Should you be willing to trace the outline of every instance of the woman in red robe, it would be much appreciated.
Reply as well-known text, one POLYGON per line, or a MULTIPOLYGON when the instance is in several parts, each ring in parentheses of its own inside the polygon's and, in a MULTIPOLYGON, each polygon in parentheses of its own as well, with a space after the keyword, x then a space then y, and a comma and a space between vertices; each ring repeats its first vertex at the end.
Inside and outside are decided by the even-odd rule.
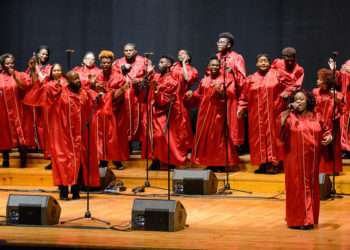
MULTIPOLYGON (((227 165, 231 167, 239 163, 239 159, 231 136, 225 137, 225 113, 224 84, 224 77, 220 70, 220 62, 216 57, 210 59, 208 67, 209 74, 202 79, 198 88, 195 92, 189 91, 186 93, 186 97, 191 100, 193 104, 199 106, 196 132, 193 144, 192 153, 192 163, 203 166, 218 167, 226 166, 226 138, 228 141, 228 160, 227 165)), ((225 83, 227 88, 227 95, 228 101, 227 106, 229 106, 229 102, 236 97, 236 87, 233 78, 228 76, 225 83)), ((232 124, 228 119, 228 130, 231 131, 233 129, 232 124)))
POLYGON ((264 173, 275 174, 280 171, 278 165, 281 158, 277 140, 275 123, 278 115, 284 108, 284 97, 288 96, 294 89, 290 78, 285 74, 275 69, 270 68, 270 60, 267 54, 258 54, 256 64, 258 71, 247 77, 244 87, 239 100, 238 115, 240 118, 247 109, 248 113, 248 128, 251 163, 260 167, 254 173, 264 173))
POLYGON ((23 126, 23 106, 21 101, 25 93, 31 85, 31 81, 28 74, 19 72, 15 70, 15 59, 13 55, 9 54, 5 54, 1 56, 1 64, 2 70, 0 73, 0 136, 0 149, 3 153, 3 167, 9 167, 9 153, 12 148, 18 147, 21 154, 21 167, 25 167, 26 151, 24 147, 31 146, 32 141, 26 136, 25 129, 23 126))
POLYGON ((101 73, 101 69, 96 66, 95 61, 95 57, 94 53, 90 51, 85 54, 83 60, 82 64, 79 66, 77 66, 72 70, 78 73, 82 84, 82 87, 85 88, 89 89, 91 87, 90 84, 90 79, 91 77, 99 75, 101 73))
POLYGON ((313 94, 316 100, 316 105, 315 110, 320 116, 324 123, 328 123, 328 127, 333 128, 333 140, 332 144, 322 148, 320 167, 320 172, 328 174, 339 174, 342 170, 341 144, 340 123, 340 117, 344 108, 343 97, 341 93, 337 92, 335 94, 336 99, 334 103, 334 93, 331 89, 334 81, 333 78, 333 74, 331 70, 323 68, 318 71, 317 75, 318 77, 317 82, 318 88, 313 89, 313 94), (333 165, 335 162, 335 169, 333 169, 333 165), (333 109, 335 103, 335 109, 333 109))
POLYGON ((96 147, 96 136, 92 128, 88 134, 87 124, 90 123, 93 113, 96 109, 96 92, 82 89, 78 74, 72 71, 67 73, 68 85, 64 86, 64 82, 57 80, 52 81, 47 84, 43 84, 36 80, 35 74, 33 77, 35 84, 31 90, 25 96, 24 101, 27 105, 38 106, 48 108, 49 116, 50 153, 51 153, 54 184, 60 187, 60 199, 64 200, 68 200, 68 186, 71 186, 71 191, 73 195, 72 199, 79 199, 79 180, 81 176, 85 186, 89 186, 94 187, 99 186, 99 174, 96 147), (89 150, 86 145, 90 145, 89 150))
POLYGON ((280 132, 281 139, 284 143, 285 155, 285 176, 286 198, 286 221, 289 228, 296 229, 311 229, 318 224, 320 203, 319 184, 319 167, 321 146, 330 144, 332 140, 331 132, 322 121, 317 113, 313 112, 315 101, 313 96, 303 91, 298 91, 293 98, 294 102, 290 104, 290 109, 282 112, 280 122, 281 129, 280 132))

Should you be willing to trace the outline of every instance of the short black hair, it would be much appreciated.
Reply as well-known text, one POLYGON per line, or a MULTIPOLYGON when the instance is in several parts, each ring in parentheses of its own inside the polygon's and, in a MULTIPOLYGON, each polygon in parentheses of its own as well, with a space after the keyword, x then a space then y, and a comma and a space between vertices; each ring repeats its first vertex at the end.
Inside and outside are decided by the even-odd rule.
POLYGON ((208 62, 213 61, 211 60, 216 60, 220 62, 220 59, 215 55, 213 55, 209 57, 208 62))
POLYGON ((223 32, 221 33, 220 33, 218 37, 220 38, 224 38, 228 39, 231 45, 232 48, 234 45, 235 38, 234 37, 232 33, 228 32, 223 32))
POLYGON ((171 64, 172 66, 174 64, 174 60, 173 57, 172 57, 168 55, 164 55, 160 56, 159 60, 160 59, 164 58, 168 60, 171 64))

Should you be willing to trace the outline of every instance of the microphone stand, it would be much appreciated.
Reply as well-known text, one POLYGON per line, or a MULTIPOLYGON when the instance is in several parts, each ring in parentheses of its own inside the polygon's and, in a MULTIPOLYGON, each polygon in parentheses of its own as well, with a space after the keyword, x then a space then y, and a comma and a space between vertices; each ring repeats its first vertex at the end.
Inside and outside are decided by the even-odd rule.
POLYGON ((228 106, 227 108, 228 102, 227 94, 226 73, 226 54, 223 58, 224 62, 223 67, 224 72, 223 70, 224 75, 223 76, 224 80, 223 84, 224 100, 225 105, 224 112, 224 128, 225 148, 225 173, 226 171, 225 182, 224 187, 217 192, 220 194, 228 194, 232 192, 226 192, 229 191, 236 191, 245 193, 250 194, 253 192, 236 189, 232 189, 229 182, 229 175, 230 173, 228 168, 229 168, 228 158, 229 150, 229 137, 228 118, 228 114, 227 116, 228 110, 228 106))
POLYGON ((140 192, 144 192, 146 187, 154 188, 164 190, 166 189, 160 187, 152 186, 149 179, 149 121, 149 101, 148 99, 149 95, 149 91, 148 76, 147 69, 149 65, 149 57, 154 53, 144 53, 145 57, 146 57, 144 65, 145 69, 145 75, 142 81, 143 88, 145 88, 145 92, 146 92, 145 96, 146 116, 146 132, 145 153, 146 163, 145 167, 146 171, 146 178, 143 186, 140 186, 133 188, 133 192, 136 193, 140 192))
POLYGON ((85 124, 87 131, 88 135, 87 136, 87 176, 88 178, 86 188, 86 192, 87 196, 86 201, 86 210, 83 216, 71 219, 66 221, 62 221, 61 224, 64 224, 74 222, 79 220, 88 219, 92 221, 96 221, 107 225, 110 225, 111 223, 105 220, 100 219, 92 216, 92 214, 90 210, 90 166, 91 168, 90 161, 90 124, 97 109, 98 102, 99 96, 96 97, 95 103, 88 119, 85 124))
POLYGON ((73 49, 67 49, 65 50, 66 54, 66 58, 67 68, 67 73, 71 68, 71 64, 72 54, 76 51, 73 49))
POLYGON ((332 155, 333 153, 332 169, 333 173, 332 174, 332 187, 330 196, 332 200, 336 199, 337 198, 342 198, 344 197, 338 194, 337 195, 336 188, 335 176, 336 168, 336 141, 335 143, 336 137, 336 129, 338 129, 336 118, 336 68, 336 59, 337 53, 333 51, 332 57, 334 64, 333 71, 332 69, 333 77, 333 102, 332 119, 333 129, 332 134, 333 138, 332 145, 332 155))

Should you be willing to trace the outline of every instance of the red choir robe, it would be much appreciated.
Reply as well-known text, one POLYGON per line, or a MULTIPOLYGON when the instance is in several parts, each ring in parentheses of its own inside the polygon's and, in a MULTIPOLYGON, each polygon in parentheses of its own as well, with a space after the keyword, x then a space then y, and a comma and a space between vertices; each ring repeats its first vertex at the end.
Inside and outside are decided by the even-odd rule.
POLYGON ((234 51, 231 51, 223 56, 221 53, 217 53, 217 57, 221 62, 221 66, 223 70, 225 63, 227 69, 229 67, 228 74, 235 78, 237 93, 237 98, 233 98, 230 102, 229 107, 229 119, 233 126, 232 130, 230 130, 230 135, 235 145, 240 145, 244 144, 244 137, 245 133, 244 122, 244 118, 237 118, 237 105, 238 105, 237 101, 244 84, 246 75, 246 70, 245 61, 242 55, 234 51))
POLYGON ((37 106, 48 108, 49 116, 50 154, 51 152, 53 179, 55 185, 71 186, 77 184, 79 176, 80 170, 82 170, 83 183, 87 186, 99 186, 99 173, 96 148, 96 133, 94 133, 94 126, 91 126, 89 135, 87 125, 90 122, 92 114, 95 110, 96 102, 96 92, 81 89, 79 93, 72 92, 67 86, 63 86, 54 81, 43 85, 36 83, 30 91, 26 95, 23 102, 28 105, 37 106), (90 145, 89 150, 89 158, 88 155, 88 145, 90 145))
MULTIPOLYGON (((24 126, 28 132, 27 134, 32 142, 31 146, 40 148, 44 154, 44 158, 49 158, 49 144, 48 139, 49 141, 47 130, 47 125, 48 115, 47 110, 41 107, 34 107, 23 104, 24 114, 24 126)), ((52 68, 52 64, 47 64, 37 67, 44 78, 42 81, 47 83, 52 68)), ((25 71, 29 74, 30 70, 28 69, 25 71)))
POLYGON ((184 73, 182 64, 181 62, 177 62, 172 66, 171 71, 174 77, 180 80, 181 87, 180 90, 180 94, 183 96, 191 87, 197 80, 198 78, 198 72, 196 68, 189 64, 186 64, 186 68, 188 76, 188 80, 186 81, 184 77, 184 73))
POLYGON ((321 140, 325 136, 331 133, 329 129, 321 121, 316 113, 309 112, 301 115, 290 113, 285 124, 280 131, 281 140, 284 141, 285 153, 285 160, 284 164, 285 172, 286 204, 286 220, 289 227, 312 225, 318 224, 320 203, 319 184, 319 169, 321 140))
MULTIPOLYGON (((209 75, 203 78, 200 83, 198 88, 193 92, 192 101, 199 106, 198 116, 197 120, 196 133, 194 139, 192 151, 192 163, 203 166, 225 166, 226 162, 226 146, 224 121, 225 103, 224 96, 216 91, 211 84, 224 84, 224 79, 222 73, 218 77, 213 78, 209 75)), ((228 138, 228 166, 233 166, 239 163, 239 159, 235 149, 233 140, 230 135, 228 138)), ((232 99, 236 99, 236 88, 234 79, 228 77, 226 80, 228 104, 227 105, 229 109, 232 99)), ((228 119, 228 128, 230 132, 234 129, 234 125, 231 120, 228 119)), ((231 113, 228 108, 228 115, 231 113)))
POLYGON ((336 95, 335 121, 333 125, 333 111, 334 103, 333 101, 334 97, 332 92, 328 91, 324 91, 319 88, 315 88, 312 92, 315 97, 316 101, 316 105, 315 110, 319 115, 323 122, 326 123, 329 128, 333 128, 334 137, 332 142, 330 145, 322 147, 321 150, 320 173, 333 174, 333 160, 335 156, 335 173, 339 173, 342 172, 341 140, 340 127, 340 117, 342 113, 344 106, 342 102, 343 98, 342 94, 337 92, 336 95))
POLYGON ((281 95, 284 91, 292 92, 293 88, 290 78, 286 75, 274 69, 270 69, 264 76, 257 72, 247 77, 245 84, 240 97, 238 111, 244 110, 248 110, 248 130, 250 151, 251 163, 255 165, 266 163, 278 162, 283 156, 279 147, 276 135, 276 120, 278 115, 284 108, 284 102, 281 95))
POLYGON ((296 63, 294 68, 293 71, 288 71, 285 66, 285 63, 283 59, 276 59, 272 62, 271 67, 284 72, 285 73, 289 75, 289 76, 293 81, 295 90, 303 88, 302 87, 302 85, 304 77, 304 71, 303 67, 296 63))
MULTIPOLYGON (((168 163, 168 145, 170 144, 170 164, 179 166, 184 165, 187 159, 187 154, 192 145, 192 132, 190 128, 191 126, 188 112, 183 103, 183 96, 179 94, 181 86, 180 81, 173 76, 172 72, 169 72, 163 75, 157 73, 153 75, 151 81, 156 81, 158 88, 158 93, 151 92, 148 96, 149 112, 149 139, 149 151, 154 159, 158 159, 164 163, 168 163), (168 140, 168 123, 170 127, 169 133, 170 137, 170 142, 168 140)), ((145 142, 145 132, 143 138, 144 136, 143 142, 145 142)), ((143 155, 145 155, 145 150, 143 150, 143 155)))
POLYGON ((88 67, 84 65, 81 66, 77 66, 74 68, 73 69, 74 72, 78 73, 83 87, 88 89, 90 88, 90 84, 89 75, 94 75, 96 76, 100 74, 102 70, 95 65, 91 67, 88 67))
POLYGON ((24 127, 24 111, 23 106, 21 102, 25 93, 31 85, 31 79, 26 73, 16 72, 16 77, 22 82, 23 86, 19 87, 13 77, 4 72, 0 73, 0 142, 0 150, 9 150, 9 149, 21 146, 32 146, 32 139, 28 135, 28 127, 24 127))
MULTIPOLYGON (((98 114, 96 118, 97 120, 97 125, 96 127, 98 135, 98 155, 99 160, 103 160, 124 161, 129 159, 129 149, 128 136, 129 120, 128 111, 127 91, 112 102, 112 115, 98 114)), ((97 75, 96 82, 103 85, 105 92, 113 94, 114 92, 125 84, 125 77, 113 70, 111 74, 107 79, 101 71, 99 75, 97 75)))
MULTIPOLYGON (((130 88, 126 91, 125 100, 127 102, 129 122, 128 135, 129 133, 129 140, 140 140, 143 128, 141 122, 143 118, 143 112, 146 107, 142 105, 143 101, 138 100, 139 93, 138 88, 130 88)), ((150 65, 152 63, 147 58, 137 55, 135 59, 131 64, 131 68, 129 72, 125 75, 127 82, 136 82, 140 83, 143 80, 146 73, 146 65, 150 65)), ((122 75, 122 65, 127 63, 125 56, 116 60, 113 64, 113 70, 122 75)))
MULTIPOLYGON (((341 91, 343 95, 345 104, 345 106, 343 110, 343 114, 342 114, 340 119, 341 137, 341 144, 342 150, 350 151, 350 72, 349 72, 345 70, 341 70, 336 73, 337 82, 341 87, 341 91)), ((350 61, 348 63, 350 66, 350 61)))

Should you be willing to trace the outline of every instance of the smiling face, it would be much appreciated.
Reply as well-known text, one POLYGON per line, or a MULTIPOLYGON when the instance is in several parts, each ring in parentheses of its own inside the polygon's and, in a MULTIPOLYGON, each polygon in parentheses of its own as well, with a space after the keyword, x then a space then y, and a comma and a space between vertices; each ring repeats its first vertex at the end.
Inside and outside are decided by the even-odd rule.
POLYGON ((104 58, 101 58, 100 62, 100 66, 104 73, 105 72, 109 72, 112 68, 112 59, 107 57, 102 57, 104 58))
POLYGON ((57 64, 54 64, 52 70, 52 78, 56 80, 59 80, 57 79, 61 78, 62 74, 62 69, 61 65, 57 64))
POLYGON ((223 38, 219 38, 217 42, 217 51, 220 52, 224 52, 230 49, 232 45, 231 44, 228 38, 221 37, 223 38))
POLYGON ((41 49, 38 53, 37 57, 38 57, 39 62, 42 64, 46 64, 49 58, 49 53, 47 49, 41 49))
POLYGON ((16 69, 15 68, 15 61, 14 57, 10 56, 8 57, 4 60, 3 68, 3 72, 4 71, 8 73, 12 70, 16 69))
POLYGON ((210 61, 208 65, 208 68, 212 77, 213 75, 214 77, 219 75, 220 69, 220 63, 218 59, 214 59, 210 60, 210 61))
POLYGON ((270 67, 270 63, 269 59, 265 56, 261 56, 257 59, 256 66, 257 68, 259 72, 260 72, 264 73, 268 71, 270 67))

